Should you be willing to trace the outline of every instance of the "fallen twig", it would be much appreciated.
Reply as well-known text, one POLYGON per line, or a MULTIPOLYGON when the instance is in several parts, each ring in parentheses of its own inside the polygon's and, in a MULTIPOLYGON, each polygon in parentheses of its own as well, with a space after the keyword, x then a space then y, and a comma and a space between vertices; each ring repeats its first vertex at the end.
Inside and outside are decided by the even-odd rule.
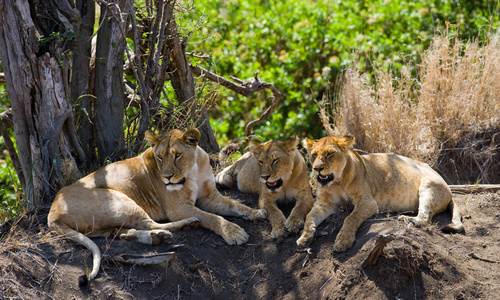
POLYGON ((147 265, 151 265, 160 264, 168 261, 175 257, 175 252, 167 252, 165 253, 159 253, 151 255, 122 254, 115 255, 105 258, 115 262, 124 263, 144 266, 147 265))
POLYGON ((319 290, 321 291, 326 285, 326 284, 332 280, 334 276, 333 274, 331 277, 327 279, 323 285, 321 286, 319 290))
POLYGON ((475 185, 449 185, 450 190, 455 193, 467 193, 467 194, 471 193, 490 192, 499 191, 500 189, 500 184, 477 184, 475 185))
POLYGON ((479 257, 475 254, 475 253, 471 252, 467 254, 467 257, 479 260, 486 262, 493 263, 500 263, 500 261, 492 260, 479 257))

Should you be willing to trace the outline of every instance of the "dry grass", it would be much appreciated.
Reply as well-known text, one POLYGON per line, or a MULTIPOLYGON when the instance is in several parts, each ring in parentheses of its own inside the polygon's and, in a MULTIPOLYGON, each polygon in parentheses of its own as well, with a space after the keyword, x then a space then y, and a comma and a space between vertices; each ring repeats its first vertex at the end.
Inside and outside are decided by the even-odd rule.
POLYGON ((339 99, 334 99, 330 105, 334 105, 335 101, 340 103, 333 127, 326 130, 331 134, 341 135, 349 132, 355 135, 358 148, 370 152, 390 152, 418 159, 438 168, 445 151, 464 150, 450 158, 455 162, 462 157, 473 169, 480 168, 477 180, 487 181, 494 179, 483 171, 485 167, 492 172, 491 163, 498 162, 500 140, 500 136, 495 139, 496 133, 500 133, 500 35, 493 36, 489 42, 482 46, 476 41, 465 43, 444 33, 435 37, 431 46, 422 56, 422 63, 417 66, 418 77, 412 77, 409 70, 411 66, 403 67, 398 79, 389 72, 381 71, 376 74, 375 83, 371 83, 366 76, 352 69, 346 71, 339 99), (493 135, 485 137, 489 149, 466 153, 465 145, 464 138, 470 138, 471 134, 475 137, 486 131, 494 131, 493 135))

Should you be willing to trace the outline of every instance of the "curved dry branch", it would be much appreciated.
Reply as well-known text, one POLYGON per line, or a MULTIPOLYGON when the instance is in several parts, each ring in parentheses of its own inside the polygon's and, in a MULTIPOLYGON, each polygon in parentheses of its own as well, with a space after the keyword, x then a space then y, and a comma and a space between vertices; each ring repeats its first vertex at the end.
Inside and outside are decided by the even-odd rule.
POLYGON ((18 154, 12 141, 6 129, 12 126, 12 110, 10 107, 8 110, 0 114, 0 134, 4 137, 4 142, 10 157, 13 165, 22 187, 25 187, 25 182, 22 167, 20 163, 18 154))
POLYGON ((261 116, 257 119, 248 123, 245 129, 245 134, 248 138, 251 134, 253 127, 268 119, 271 114, 273 113, 281 98, 281 93, 272 85, 264 81, 261 81, 258 77, 258 72, 256 72, 254 77, 250 78, 246 82, 235 77, 231 77, 235 82, 224 78, 201 67, 191 65, 192 73, 196 76, 201 76, 232 90, 246 97, 250 97, 255 92, 256 92, 268 89, 272 92, 273 96, 272 97, 273 99, 271 104, 261 116))

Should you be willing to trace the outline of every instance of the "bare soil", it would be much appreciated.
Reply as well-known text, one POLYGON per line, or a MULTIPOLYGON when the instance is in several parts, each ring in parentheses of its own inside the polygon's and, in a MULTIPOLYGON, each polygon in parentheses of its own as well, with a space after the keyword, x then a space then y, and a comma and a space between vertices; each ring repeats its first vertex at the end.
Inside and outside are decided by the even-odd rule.
MULTIPOLYGON (((295 243, 298 236, 290 236, 279 242, 270 237, 270 226, 267 221, 250 222, 235 218, 228 218, 243 227, 250 235, 248 243, 241 246, 229 246, 216 234, 200 228, 185 230, 175 233, 171 243, 158 246, 147 246, 132 242, 109 238, 94 239, 105 256, 98 277, 87 287, 78 287, 78 277, 93 263, 89 251, 67 240, 54 237, 47 233, 45 210, 26 217, 13 227, 3 226, 0 242, 0 299, 399 299, 500 299, 500 192, 465 195, 454 194, 454 198, 463 210, 465 234, 443 234, 437 228, 451 221, 451 212, 441 213, 434 218, 432 225, 425 228, 410 227, 398 221, 396 214, 380 214, 367 220, 358 231, 354 246, 345 253, 333 253, 332 244, 349 209, 328 219, 319 226, 317 235, 309 249, 298 249, 295 243), (175 258, 161 264, 144 266, 118 263, 111 259, 114 255, 127 254, 148 255, 175 251, 175 258), (365 268, 360 266, 374 246, 377 235, 393 233, 397 238, 388 243, 375 264, 365 268)), ((257 197, 232 190, 222 190, 222 192, 253 207, 257 205, 257 197)), ((284 211, 289 211, 291 207, 283 207, 284 211)))

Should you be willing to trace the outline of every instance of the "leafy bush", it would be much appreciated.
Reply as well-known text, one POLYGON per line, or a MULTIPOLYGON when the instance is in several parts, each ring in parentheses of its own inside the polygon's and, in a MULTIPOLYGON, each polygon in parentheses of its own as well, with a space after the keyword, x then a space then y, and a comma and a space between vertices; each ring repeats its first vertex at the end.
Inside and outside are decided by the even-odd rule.
MULTIPOLYGON (((263 0, 259 1, 236 0, 214 1, 200 0, 195 3, 200 11, 204 11, 211 28, 200 31, 201 36, 195 33, 188 48, 211 53, 218 73, 225 76, 233 75, 242 79, 251 78, 256 71, 260 69, 260 78, 275 85, 285 95, 281 104, 269 121, 254 129, 256 133, 268 139, 297 132, 312 137, 318 137, 324 134, 317 112, 314 99, 320 99, 328 87, 346 67, 356 64, 356 68, 371 73, 374 68, 391 68, 396 71, 407 61, 419 62, 419 54, 429 46, 436 30, 446 27, 446 23, 457 24, 456 30, 459 37, 465 40, 475 37, 483 38, 489 27, 498 24, 497 3, 490 1, 450 1, 427 0, 414 2, 401 0, 369 1, 294 0, 276 1, 263 0)), ((250 100, 220 88, 221 98, 220 104, 212 108, 213 125, 220 140, 239 139, 244 135, 244 125, 257 117, 269 104, 261 94, 250 100)))
MULTIPOLYGON (((0 157, 0 223, 17 216, 24 211, 25 207, 23 207, 21 199, 20 186, 17 176, 12 166, 12 163, 8 157, 8 155, 5 150, 0 157)), ((0 145, 3 145, 3 139, 4 138, 0 137, 0 145)))

